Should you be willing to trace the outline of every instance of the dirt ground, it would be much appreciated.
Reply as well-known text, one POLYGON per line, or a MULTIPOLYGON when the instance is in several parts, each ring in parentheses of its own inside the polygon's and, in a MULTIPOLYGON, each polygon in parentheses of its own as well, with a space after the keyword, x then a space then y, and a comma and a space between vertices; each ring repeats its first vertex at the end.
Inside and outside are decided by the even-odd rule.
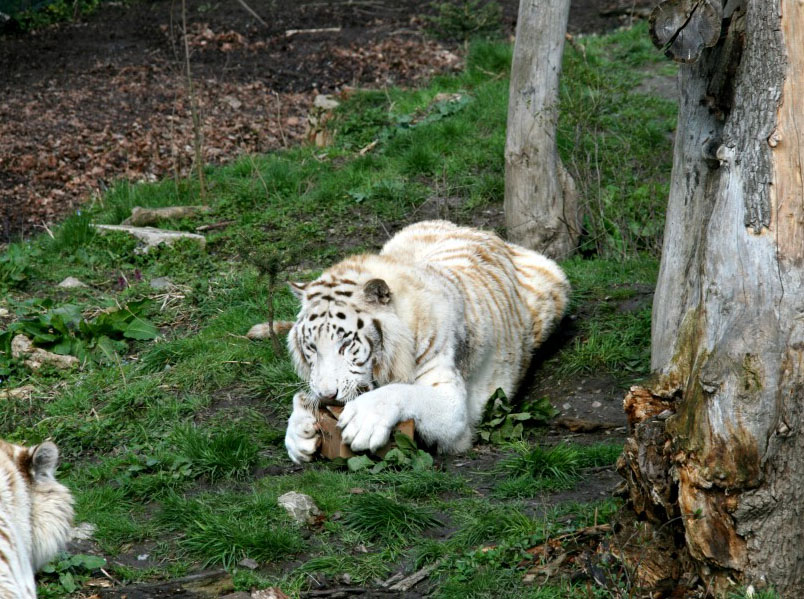
MULTIPOLYGON (((0 243, 44 228, 97 196, 117 179, 148 180, 187 173, 192 167, 192 125, 183 69, 180 3, 165 0, 109 4, 86 19, 30 33, 0 32, 0 141, 0 243)), ((423 33, 424 16, 435 14, 431 0, 378 0, 366 2, 298 0, 294 2, 255 0, 248 3, 264 22, 258 21, 237 2, 212 3, 207 0, 188 0, 187 25, 195 92, 203 125, 204 161, 223 164, 246 152, 262 152, 300 142, 304 137, 307 113, 316 94, 336 92, 345 86, 376 87, 393 84, 414 84, 439 72, 461 68, 462 44, 436 40, 423 33)), ((645 16, 652 2, 645 0, 573 0, 569 28, 572 34, 606 31, 645 16)), ((514 32, 518 0, 502 0, 505 35, 514 32)))

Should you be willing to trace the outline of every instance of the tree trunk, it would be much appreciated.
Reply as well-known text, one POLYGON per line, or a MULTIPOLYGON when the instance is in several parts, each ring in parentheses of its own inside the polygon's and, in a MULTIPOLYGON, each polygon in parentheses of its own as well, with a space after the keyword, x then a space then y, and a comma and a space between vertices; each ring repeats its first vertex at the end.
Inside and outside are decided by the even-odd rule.
MULTIPOLYGON (((661 266, 653 307, 652 368, 656 375, 647 390, 634 388, 625 400, 632 430, 619 465, 627 480, 630 500, 640 515, 664 528, 677 524, 689 556, 706 584, 723 590, 730 579, 761 587, 771 584, 786 597, 804 597, 804 435, 801 430, 804 399, 804 190, 801 173, 804 156, 804 6, 800 0, 748 0, 715 6, 722 29, 710 49, 701 49, 699 60, 681 67, 679 119, 661 266)), ((683 48, 686 25, 704 29, 689 11, 676 20, 682 28, 667 52, 682 61, 695 60, 695 49, 683 48)), ((680 5, 715 5, 714 0, 667 1, 654 12, 680 5)), ((695 46, 702 38, 686 35, 695 46)))
POLYGON ((554 259, 567 258, 576 248, 580 229, 574 182, 561 163, 557 150, 556 127, 558 116, 558 93, 565 34, 569 11, 569 0, 520 0, 509 96, 507 136, 505 154, 505 195, 504 206, 508 236, 514 242, 541 252, 554 259))

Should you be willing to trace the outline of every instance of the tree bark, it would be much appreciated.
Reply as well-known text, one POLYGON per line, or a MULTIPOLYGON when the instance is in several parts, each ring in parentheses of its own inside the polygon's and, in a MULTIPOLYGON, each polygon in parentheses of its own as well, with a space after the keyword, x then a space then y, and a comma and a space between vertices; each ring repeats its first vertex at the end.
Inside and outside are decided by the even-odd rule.
POLYGON ((558 154, 556 139, 559 81, 570 0, 520 0, 509 95, 508 120, 505 156, 505 195, 504 206, 508 236, 514 242, 541 252, 554 259, 567 258, 576 248, 580 230, 576 193, 573 180, 562 164, 558 154))
POLYGON ((722 32, 715 46, 702 50, 699 61, 680 67, 681 100, 661 266, 653 308, 652 369, 656 374, 647 389, 633 389, 626 399, 632 431, 619 465, 626 476, 631 503, 643 517, 663 527, 675 520, 700 577, 722 591, 731 579, 761 587, 771 584, 786 597, 804 597, 804 434, 801 429, 804 403, 804 187, 801 180, 804 155, 804 5, 798 0, 724 2, 722 32))

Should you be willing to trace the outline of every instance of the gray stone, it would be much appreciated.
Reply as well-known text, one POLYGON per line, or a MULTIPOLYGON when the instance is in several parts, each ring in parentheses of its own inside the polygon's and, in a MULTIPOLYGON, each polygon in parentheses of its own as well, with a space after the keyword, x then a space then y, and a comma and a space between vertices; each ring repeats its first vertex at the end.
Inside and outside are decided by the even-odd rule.
POLYGON ((167 277, 159 277, 152 279, 149 284, 151 288, 157 290, 169 290, 175 287, 175 284, 167 277))
POLYGON ((72 288, 85 288, 88 286, 80 280, 72 276, 68 276, 58 284, 58 287, 63 288, 71 289, 72 288))
POLYGON ((240 566, 252 570, 256 569, 259 565, 257 561, 250 558, 245 558, 238 562, 238 566, 240 566))
POLYGON ((295 521, 300 524, 312 523, 321 512, 310 496, 292 491, 290 491, 278 497, 278 504, 284 508, 293 519, 295 521))

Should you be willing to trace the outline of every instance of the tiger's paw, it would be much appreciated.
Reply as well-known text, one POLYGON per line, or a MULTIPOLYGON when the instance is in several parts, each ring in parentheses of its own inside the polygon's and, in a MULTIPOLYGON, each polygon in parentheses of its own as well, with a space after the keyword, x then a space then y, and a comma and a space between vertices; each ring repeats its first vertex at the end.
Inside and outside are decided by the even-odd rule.
POLYGON ((354 451, 360 451, 367 450, 375 452, 387 443, 393 429, 400 420, 400 411, 397 405, 384 396, 382 389, 369 392, 346 404, 338 420, 338 427, 341 428, 343 441, 354 451))
POLYGON ((311 461, 321 441, 314 414, 303 405, 305 397, 304 392, 299 392, 294 396, 293 405, 293 410, 289 419, 285 439, 285 445, 289 456, 294 463, 301 464, 311 461))

